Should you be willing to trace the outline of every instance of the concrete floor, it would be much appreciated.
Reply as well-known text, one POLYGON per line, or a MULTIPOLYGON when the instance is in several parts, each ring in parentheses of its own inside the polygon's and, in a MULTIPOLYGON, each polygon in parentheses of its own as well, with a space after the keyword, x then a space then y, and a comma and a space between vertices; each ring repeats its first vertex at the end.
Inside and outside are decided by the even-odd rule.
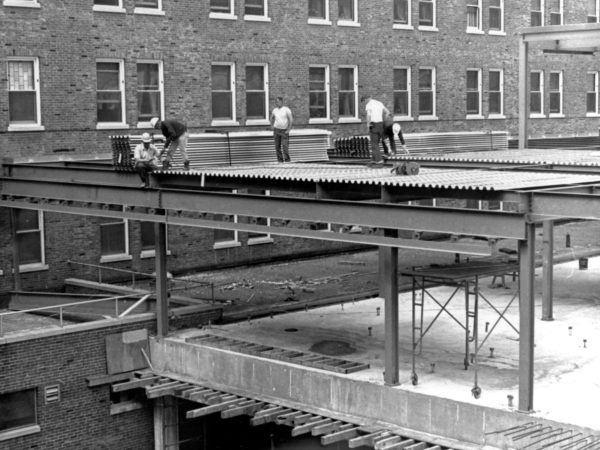
MULTIPOLYGON (((588 270, 580 270, 578 260, 556 265, 554 271, 554 321, 541 321, 541 268, 536 271, 536 321, 534 416, 589 428, 600 431, 600 417, 597 406, 600 398, 600 292, 598 285, 600 278, 600 257, 589 259, 588 270)), ((513 406, 518 404, 518 335, 510 325, 501 319, 479 351, 477 376, 482 392, 480 399, 473 398, 471 390, 475 384, 475 369, 473 365, 466 371, 464 367, 465 343, 464 329, 446 313, 442 313, 424 337, 422 352, 415 358, 419 384, 415 386, 411 383, 412 364, 411 343, 411 303, 412 293, 400 294, 400 388, 501 409, 510 409, 508 395, 514 396, 513 406), (489 352, 493 346, 493 358, 489 352)), ((354 378, 383 384, 384 350, 384 301, 380 298, 342 303, 320 308, 212 327, 212 332, 247 341, 304 351, 314 351, 319 347, 347 349, 351 352, 337 355, 349 360, 370 363, 370 369, 350 374, 354 378)), ((481 279, 481 293, 501 312, 516 293, 517 283, 506 277, 506 287, 490 287, 491 279, 481 279)), ((479 343, 486 337, 485 328, 492 329, 499 315, 480 297, 479 343)), ((465 321, 464 292, 453 297, 447 308, 461 323, 465 321)), ((424 317, 424 329, 441 309, 426 295, 424 317)), ((430 289, 428 293, 443 304, 456 288, 446 286, 430 289)), ((518 297, 504 315, 518 330, 518 297)))

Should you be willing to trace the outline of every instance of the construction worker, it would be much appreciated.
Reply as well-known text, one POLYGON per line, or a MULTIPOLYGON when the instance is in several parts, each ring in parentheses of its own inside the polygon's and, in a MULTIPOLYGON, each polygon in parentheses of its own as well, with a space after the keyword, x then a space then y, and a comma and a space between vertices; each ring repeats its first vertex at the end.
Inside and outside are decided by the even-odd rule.
POLYGON ((134 148, 134 166, 143 182, 141 186, 143 188, 149 188, 149 173, 160 167, 159 164, 160 151, 153 145, 151 135, 146 132, 142 134, 142 142, 134 148))
POLYGON ((164 146, 164 151, 166 155, 162 163, 162 169, 166 170, 170 168, 174 153, 178 148, 181 153, 183 158, 184 169, 189 171, 189 164, 190 164, 187 152, 187 145, 189 134, 186 124, 173 119, 161 121, 158 117, 154 117, 149 121, 154 129, 160 129, 166 140, 164 146))

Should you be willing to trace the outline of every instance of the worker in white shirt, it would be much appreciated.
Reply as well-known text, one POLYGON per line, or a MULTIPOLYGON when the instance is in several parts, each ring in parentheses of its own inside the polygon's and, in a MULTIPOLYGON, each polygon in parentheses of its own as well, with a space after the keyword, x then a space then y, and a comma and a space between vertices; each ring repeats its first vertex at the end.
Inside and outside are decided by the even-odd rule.
POLYGON ((371 150, 371 161, 370 165, 379 165, 385 163, 379 149, 379 143, 383 140, 384 127, 383 122, 384 116, 390 114, 389 110, 378 100, 373 99, 371 95, 362 97, 361 101, 365 103, 366 120, 369 131, 371 150))
POLYGON ((272 111, 270 118, 270 121, 273 128, 275 146, 276 154, 278 162, 290 162, 289 149, 289 135, 293 122, 293 118, 291 110, 286 106, 283 105, 283 97, 276 97, 276 106, 272 111))
POLYGON ((134 152, 134 166, 143 182, 141 186, 143 188, 149 188, 149 173, 159 168, 160 163, 159 159, 161 152, 153 144, 151 135, 146 132, 142 134, 142 142, 135 147, 134 152))

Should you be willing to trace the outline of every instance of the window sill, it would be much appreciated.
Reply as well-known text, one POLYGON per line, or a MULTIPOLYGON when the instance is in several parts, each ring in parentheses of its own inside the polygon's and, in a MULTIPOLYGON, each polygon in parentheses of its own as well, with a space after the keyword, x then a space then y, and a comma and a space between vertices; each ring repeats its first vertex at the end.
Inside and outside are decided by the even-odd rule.
POLYGON ((550 113, 548 117, 551 118, 565 118, 565 115, 561 113, 550 113))
POLYGON ((316 25, 332 25, 332 23, 331 21, 327 19, 309 18, 307 23, 309 24, 316 25))
POLYGON ((234 248, 241 247, 241 243, 238 241, 223 241, 225 242, 220 242, 214 243, 213 248, 215 250, 225 249, 230 248, 234 248))
POLYGON ((141 409, 145 406, 142 403, 134 401, 129 401, 131 402, 127 402, 116 404, 112 404, 110 407, 110 415, 115 415, 140 409, 141 409))
POLYGON ((533 113, 535 114, 530 114, 529 118, 535 119, 538 118, 546 118, 546 116, 545 114, 537 113, 533 113))
POLYGON ((467 115, 466 116, 466 120, 483 120, 485 117, 483 115, 479 114, 469 114, 467 115))
POLYGON ((252 126, 259 126, 257 125, 264 126, 269 126, 271 125, 268 119, 247 119, 245 125, 252 126))
POLYGON ((338 118, 338 123, 361 123, 361 119, 354 117, 342 117, 338 118))
POLYGON ((227 13, 210 12, 209 14, 209 18, 211 19, 230 20, 237 20, 237 16, 235 14, 227 13))
POLYGON ((29 425, 31 426, 26 426, 6 431, 0 432, 0 441, 2 441, 33 434, 38 433, 42 430, 39 425, 29 425))
POLYGON ((432 115, 425 115, 421 116, 418 116, 417 120, 422 121, 435 121, 439 120, 438 116, 432 115))
POLYGON ((98 130, 119 129, 129 129, 129 126, 125 123, 97 123, 96 128, 98 130))
POLYGON ((485 34, 483 30, 474 28, 467 28, 466 31, 467 34, 472 34, 483 35, 485 34))
POLYGON ((395 121, 399 121, 403 122, 414 121, 414 118, 411 116, 394 116, 393 119, 395 121))
POLYGON ((28 264, 20 265, 19 268, 19 272, 22 273, 36 272, 48 270, 49 268, 50 267, 46 264, 42 263, 31 263, 33 264, 28 264))
POLYGON ((136 8, 138 7, 134 8, 134 14, 145 15, 161 16, 165 16, 165 11, 151 8, 136 8))
POLYGON ((214 120, 212 121, 211 122, 211 126, 239 126, 240 124, 238 121, 234 120, 214 120))
POLYGON ((393 24, 393 29, 402 30, 414 30, 414 26, 413 26, 409 24, 393 24))
MULTIPOLYGON (((140 258, 142 259, 153 258, 157 255, 156 254, 155 250, 144 250, 140 252, 140 258)), ((171 256, 171 251, 169 250, 168 249, 166 253, 168 257, 170 254, 171 256)))
POLYGON ((121 13, 125 14, 126 12, 125 8, 111 6, 101 5, 94 5, 93 7, 93 11, 96 12, 120 13, 121 13))
POLYGON ((338 20, 337 22, 337 26, 348 27, 359 27, 361 26, 359 22, 346 20, 338 20))
POLYGON ((506 119, 506 116, 503 114, 489 114, 488 117, 488 119, 506 119))
POLYGON ((497 30, 489 30, 488 33, 490 35, 501 36, 505 36, 507 35, 505 31, 497 30))
POLYGON ((9 124, 7 131, 12 132, 17 132, 38 131, 44 131, 45 127, 41 125, 31 124, 11 124, 10 126, 9 124))
POLYGON ((104 255, 100 257, 100 263, 109 263, 114 262, 127 261, 132 260, 132 256, 127 254, 118 254, 114 255, 104 255))
POLYGON ((246 21, 257 22, 270 22, 272 21, 270 17, 264 16, 248 15, 244 15, 243 19, 246 21))
POLYGON ((40 4, 36 1, 18 0, 4 0, 3 5, 3 6, 14 7, 35 8, 41 8, 40 4))
POLYGON ((269 236, 263 236, 265 237, 252 238, 248 239, 247 244, 248 246, 264 244, 269 244, 274 242, 274 239, 269 236))
POLYGON ((586 113, 586 117, 595 118, 596 118, 600 117, 600 113, 586 113))
POLYGON ((334 122, 330 119, 324 118, 311 118, 313 119, 309 119, 309 124, 331 124, 334 122))
POLYGON ((421 31, 437 32, 440 30, 435 26, 418 26, 418 30, 421 31))

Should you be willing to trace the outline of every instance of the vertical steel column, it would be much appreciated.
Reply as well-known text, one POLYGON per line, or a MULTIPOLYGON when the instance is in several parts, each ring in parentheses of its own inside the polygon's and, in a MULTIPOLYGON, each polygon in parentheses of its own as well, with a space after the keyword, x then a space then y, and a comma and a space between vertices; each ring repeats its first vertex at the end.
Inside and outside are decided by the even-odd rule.
POLYGON ((168 286, 167 271, 166 232, 166 224, 157 222, 155 224, 155 261, 156 283, 156 302, 157 332, 158 336, 163 337, 168 334, 168 286))
POLYGON ((18 243, 17 228, 17 213, 15 208, 10 208, 10 220, 12 236, 13 246, 13 267, 14 289, 16 291, 21 291, 22 289, 20 270, 20 256, 18 243))
MULTIPOLYGON (((395 247, 379 247, 380 296, 384 297, 385 303, 385 364, 384 381, 386 385, 397 385, 399 382, 399 326, 398 289, 398 249, 395 247)), ((384 235, 390 237, 398 237, 398 230, 385 230, 384 235)))
POLYGON ((518 88, 519 94, 518 98, 519 118, 519 124, 518 128, 519 134, 519 149, 524 149, 528 147, 528 133, 529 107, 530 103, 529 94, 529 73, 528 61, 529 57, 528 53, 529 47, 527 42, 525 42, 523 36, 521 36, 519 44, 519 75, 518 88))
POLYGON ((542 301, 542 320, 549 321, 553 321, 553 256, 554 226, 553 221, 549 220, 543 222, 543 278, 542 301))
POLYGON ((526 225, 526 239, 519 241, 518 245, 520 269, 519 284, 519 294, 520 298, 519 309, 520 328, 519 333, 519 388, 518 409, 523 412, 533 411, 534 371, 534 346, 535 342, 534 323, 534 308, 535 304, 534 297, 535 251, 535 224, 530 223, 526 225))

